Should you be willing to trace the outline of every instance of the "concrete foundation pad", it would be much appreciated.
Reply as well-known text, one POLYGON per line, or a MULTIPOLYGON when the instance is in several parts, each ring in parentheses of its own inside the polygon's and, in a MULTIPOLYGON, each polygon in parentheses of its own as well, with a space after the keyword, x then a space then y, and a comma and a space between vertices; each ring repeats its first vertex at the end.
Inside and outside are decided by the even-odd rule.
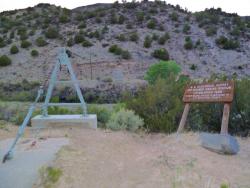
POLYGON ((38 115, 31 119, 31 123, 32 127, 37 128, 57 127, 74 126, 83 126, 83 127, 96 129, 97 127, 97 116, 94 114, 89 114, 85 116, 84 116, 80 114, 72 115, 50 115, 46 117, 42 116, 43 115, 38 115))
POLYGON ((223 154, 237 154, 239 150, 239 145, 237 141, 233 136, 229 135, 215 134, 206 133, 202 133, 200 134, 201 146, 212 151, 223 154))

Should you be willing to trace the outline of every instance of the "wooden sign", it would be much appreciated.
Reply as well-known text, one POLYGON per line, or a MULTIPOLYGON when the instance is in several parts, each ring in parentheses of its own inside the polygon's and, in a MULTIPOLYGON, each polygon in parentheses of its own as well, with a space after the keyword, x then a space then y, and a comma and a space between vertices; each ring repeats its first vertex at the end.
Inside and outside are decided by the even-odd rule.
POLYGON ((188 86, 185 91, 183 98, 183 102, 187 103, 192 102, 231 102, 233 101, 234 83, 235 82, 229 81, 225 82, 209 83, 197 84, 193 84, 188 86))
POLYGON ((233 100, 234 92, 234 82, 232 81, 227 81, 223 82, 206 83, 198 84, 192 84, 186 87, 184 95, 183 98, 183 102, 185 103, 185 107, 177 132, 178 133, 182 131, 184 127, 190 107, 190 103, 205 102, 213 102, 224 103, 223 117, 222 119, 221 130, 221 134, 228 134, 228 126, 230 110, 230 106, 233 100))

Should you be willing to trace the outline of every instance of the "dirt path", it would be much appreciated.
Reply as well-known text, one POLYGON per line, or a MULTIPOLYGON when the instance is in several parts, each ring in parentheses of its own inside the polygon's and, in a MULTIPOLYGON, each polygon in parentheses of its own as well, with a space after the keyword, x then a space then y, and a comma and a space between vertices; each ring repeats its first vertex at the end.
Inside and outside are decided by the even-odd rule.
POLYGON ((70 138, 70 145, 65 147, 59 152, 54 164, 58 168, 62 169, 63 174, 59 181, 55 186, 59 188, 76 188, 80 187, 85 188, 150 188, 154 187, 161 188, 176 187, 187 188, 218 188, 221 184, 226 183, 232 188, 250 188, 250 138, 243 140, 238 138, 241 148, 240 153, 235 156, 229 156, 221 155, 205 150, 198 145, 198 134, 190 133, 184 134, 178 139, 176 135, 152 134, 148 135, 142 134, 136 134, 125 132, 114 132, 102 130, 73 129, 66 129, 54 132, 57 136, 60 134, 70 138))
MULTIPOLYGON (((41 132, 39 136, 60 137, 65 137, 69 138, 69 145, 64 147, 59 152, 53 166, 62 170, 63 174, 58 181, 53 187, 58 188, 76 188, 80 187, 85 188, 163 188, 219 188, 221 184, 226 183, 231 188, 250 188, 250 138, 246 139, 237 138, 241 147, 238 155, 232 156, 221 155, 205 150, 199 146, 198 138, 198 134, 192 133, 187 133, 178 138, 174 135, 154 134, 138 134, 126 132, 115 132, 104 130, 95 130, 75 128, 65 128, 63 129, 52 129, 41 132)), ((0 129, 0 140, 11 137, 15 134, 16 127, 8 131, 0 129)), ((31 137, 28 129, 25 137, 31 137)))

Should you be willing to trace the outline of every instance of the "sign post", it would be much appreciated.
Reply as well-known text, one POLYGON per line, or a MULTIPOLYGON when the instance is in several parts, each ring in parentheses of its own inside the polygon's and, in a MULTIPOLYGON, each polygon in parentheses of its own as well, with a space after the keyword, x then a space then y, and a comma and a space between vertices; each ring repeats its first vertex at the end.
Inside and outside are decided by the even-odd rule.
POLYGON ((234 82, 232 81, 226 81, 224 82, 207 83, 197 84, 192 84, 188 86, 185 90, 184 96, 183 97, 183 101, 185 104, 185 106, 183 114, 178 128, 177 133, 180 133, 184 128, 191 103, 200 103, 204 102, 215 103, 224 103, 223 117, 222 119, 221 130, 221 134, 228 134, 228 126, 230 110, 230 107, 233 100, 234 90, 234 82))

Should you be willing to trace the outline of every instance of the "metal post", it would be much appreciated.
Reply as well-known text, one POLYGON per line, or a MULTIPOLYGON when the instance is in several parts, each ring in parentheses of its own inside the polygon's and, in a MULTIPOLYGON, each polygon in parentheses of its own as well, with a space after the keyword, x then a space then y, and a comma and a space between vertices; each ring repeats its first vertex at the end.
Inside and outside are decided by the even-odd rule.
POLYGON ((49 86, 47 91, 45 100, 44 104, 42 108, 42 115, 46 117, 48 116, 48 104, 52 95, 52 93, 55 83, 57 79, 57 73, 59 69, 60 65, 60 63, 59 58, 54 68, 49 82, 49 86))
POLYGON ((64 50, 65 54, 62 54, 62 57, 61 57, 63 61, 62 61, 67 67, 69 71, 71 79, 72 80, 78 96, 79 100, 80 100, 83 111, 83 115, 86 116, 87 114, 87 107, 81 92, 78 81, 75 75, 71 64, 67 55, 65 51, 65 48, 64 50))

